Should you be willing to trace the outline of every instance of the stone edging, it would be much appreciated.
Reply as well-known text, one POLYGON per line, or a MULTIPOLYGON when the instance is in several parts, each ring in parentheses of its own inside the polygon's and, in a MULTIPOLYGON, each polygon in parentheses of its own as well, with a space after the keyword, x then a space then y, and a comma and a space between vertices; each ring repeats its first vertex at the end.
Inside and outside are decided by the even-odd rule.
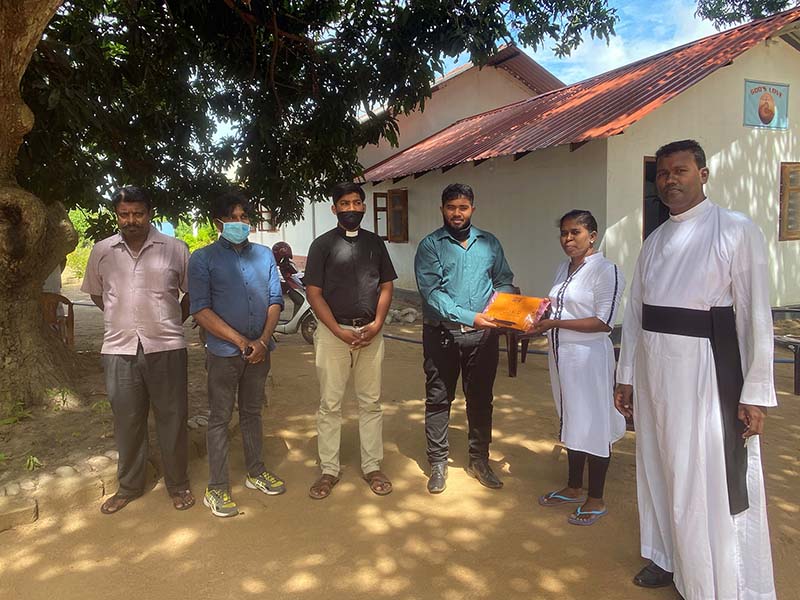
MULTIPOLYGON (((93 456, 73 465, 62 465, 51 471, 43 471, 25 480, 5 484, 0 490, 0 531, 35 522, 39 517, 66 511, 83 505, 97 503, 105 495, 116 489, 118 452, 110 449, 105 454, 93 456)), ((190 460, 204 457, 207 452, 206 439, 207 415, 196 415, 188 420, 190 460)), ((148 481, 152 486, 161 477, 152 461, 148 461, 148 481)), ((238 413, 234 412, 229 428, 229 436, 238 431, 238 413)))

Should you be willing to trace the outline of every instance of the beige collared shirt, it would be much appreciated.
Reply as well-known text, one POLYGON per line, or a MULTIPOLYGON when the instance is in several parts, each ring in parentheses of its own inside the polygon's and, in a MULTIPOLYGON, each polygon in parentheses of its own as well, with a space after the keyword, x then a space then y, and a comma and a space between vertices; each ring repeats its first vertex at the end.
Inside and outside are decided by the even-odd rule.
POLYGON ((104 339, 101 353, 106 354, 135 355, 140 341, 145 353, 150 353, 185 348, 186 344, 181 317, 179 291, 187 292, 189 251, 185 242, 161 233, 152 226, 147 238, 137 257, 132 252, 119 232, 99 242, 92 248, 81 290, 92 295, 102 295, 104 307, 104 339))

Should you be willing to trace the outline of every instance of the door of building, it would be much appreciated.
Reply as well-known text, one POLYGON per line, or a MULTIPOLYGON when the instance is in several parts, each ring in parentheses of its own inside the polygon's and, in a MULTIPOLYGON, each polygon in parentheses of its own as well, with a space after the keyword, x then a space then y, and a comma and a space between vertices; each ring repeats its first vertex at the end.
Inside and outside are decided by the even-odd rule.
POLYGON ((643 240, 647 238, 655 229, 669 218, 669 210, 658 198, 656 187, 656 161, 654 157, 645 157, 643 167, 643 240))

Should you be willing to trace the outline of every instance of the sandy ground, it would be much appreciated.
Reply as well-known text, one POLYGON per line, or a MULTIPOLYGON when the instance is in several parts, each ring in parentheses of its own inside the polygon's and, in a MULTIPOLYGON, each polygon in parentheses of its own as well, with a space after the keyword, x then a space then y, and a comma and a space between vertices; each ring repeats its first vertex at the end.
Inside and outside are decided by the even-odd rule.
MULTIPOLYGON (((466 421, 462 396, 454 404, 450 437, 452 459, 447 491, 436 497, 426 492, 423 416, 424 385, 420 345, 387 340, 384 370, 384 471, 394 479, 395 491, 387 497, 374 496, 360 477, 355 401, 347 399, 342 441, 342 480, 326 501, 311 501, 306 491, 317 474, 315 412, 318 399, 312 349, 298 336, 283 337, 273 358, 269 405, 265 412, 265 462, 288 482, 287 494, 270 498, 244 488, 240 437, 232 440, 231 472, 234 496, 244 514, 232 519, 215 518, 200 504, 186 512, 173 511, 162 484, 115 516, 103 516, 95 503, 0 535, 0 600, 35 599, 287 598, 486 599, 676 599, 672 588, 646 592, 629 581, 644 562, 639 558, 634 456, 635 434, 629 433, 615 447, 606 492, 610 514, 593 527, 579 528, 566 523, 568 508, 541 508, 534 501, 539 494, 562 486, 566 477, 566 460, 555 440, 557 426, 544 356, 531 356, 514 379, 508 377, 505 354, 498 369, 491 461, 506 483, 501 491, 488 490, 466 475, 466 421)), ((800 460, 800 398, 791 395, 791 366, 776 365, 780 407, 770 413, 763 449, 778 596, 783 600, 798 599, 796 568, 800 558, 800 460)), ((191 347, 192 405, 201 408, 206 397, 201 348, 191 347)), ((202 459, 191 464, 192 488, 199 498, 206 483, 207 467, 202 459)), ((80 308, 76 318, 85 343, 100 344, 91 332, 90 308, 80 308)), ((390 333, 419 339, 419 327, 392 327, 390 333)))

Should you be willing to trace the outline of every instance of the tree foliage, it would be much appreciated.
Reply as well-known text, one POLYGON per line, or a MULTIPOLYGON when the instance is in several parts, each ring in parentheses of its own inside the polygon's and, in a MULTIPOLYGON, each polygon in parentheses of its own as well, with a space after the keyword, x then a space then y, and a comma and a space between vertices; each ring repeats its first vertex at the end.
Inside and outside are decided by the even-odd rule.
POLYGON ((241 184, 281 222, 300 218, 303 198, 320 199, 333 181, 351 178, 359 174, 358 147, 384 139, 397 140, 396 116, 423 106, 437 72, 443 71, 445 59, 466 53, 479 65, 487 60, 499 42, 517 40, 530 45, 553 43, 557 53, 565 55, 588 35, 609 39, 617 16, 604 0, 566 0, 538 2, 530 0, 152 0, 67 0, 49 26, 23 81, 23 94, 37 121, 21 152, 17 173, 19 182, 45 201, 60 200, 71 206, 96 207, 100 198, 121 184, 138 184, 153 191, 159 213, 173 217, 205 204, 225 183, 222 174, 232 168, 241 184), (215 138, 216 123, 228 124, 231 135, 215 138))
POLYGON ((740 23, 764 17, 787 9, 793 6, 800 5, 800 1, 796 0, 698 0, 697 14, 703 18, 712 21, 718 29, 728 25, 740 23))

